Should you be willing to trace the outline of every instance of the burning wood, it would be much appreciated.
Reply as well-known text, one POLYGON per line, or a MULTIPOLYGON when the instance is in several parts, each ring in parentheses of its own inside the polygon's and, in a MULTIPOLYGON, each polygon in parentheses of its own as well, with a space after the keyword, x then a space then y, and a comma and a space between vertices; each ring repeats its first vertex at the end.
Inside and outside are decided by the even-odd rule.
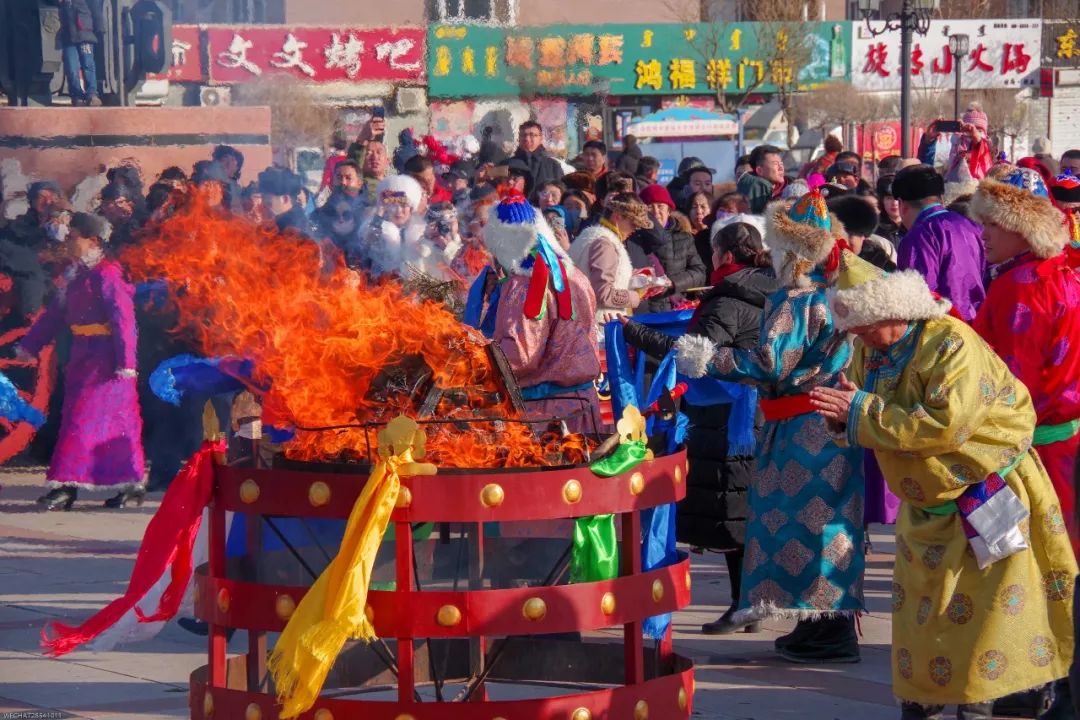
POLYGON ((297 436, 284 447, 288 457, 301 461, 358 460, 369 457, 369 428, 399 414, 450 421, 429 426, 428 456, 443 467, 517 467, 565 464, 569 458, 587 457, 589 440, 573 435, 542 443, 527 423, 506 421, 526 419, 514 376, 481 335, 462 324, 441 305, 406 295, 395 283, 368 284, 364 277, 339 263, 326 271, 317 244, 212 212, 197 204, 165 221, 143 244, 129 249, 123 259, 136 281, 164 278, 170 283, 181 329, 195 337, 205 355, 247 357, 255 362, 257 383, 269 388, 261 399, 267 424, 297 428, 297 436), (302 428, 334 428, 317 431, 302 428))

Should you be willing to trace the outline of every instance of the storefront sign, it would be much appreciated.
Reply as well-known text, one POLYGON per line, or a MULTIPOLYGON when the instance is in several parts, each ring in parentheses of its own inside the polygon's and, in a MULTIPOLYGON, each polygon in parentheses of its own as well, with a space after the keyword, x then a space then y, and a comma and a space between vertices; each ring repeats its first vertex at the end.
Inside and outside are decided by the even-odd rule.
POLYGON ((201 82, 204 76, 201 64, 202 48, 202 38, 199 27, 195 25, 172 25, 171 67, 165 74, 150 74, 149 79, 161 79, 177 82, 201 82))
MULTIPOLYGON (((914 35, 910 62, 914 88, 952 89, 955 83, 955 58, 949 51, 948 41, 951 34, 968 34, 970 50, 960 61, 962 87, 966 89, 1019 87, 1037 84, 1040 62, 1042 25, 1040 20, 932 20, 927 35, 914 35)), ((851 79, 856 88, 867 90, 900 90, 900 52, 901 40, 899 30, 874 37, 868 32, 865 23, 853 23, 851 79)))
POLYGON ((236 83, 250 81, 261 77, 283 74, 311 82, 422 81, 424 74, 424 31, 420 29, 396 29, 322 28, 279 26, 212 26, 206 29, 209 80, 214 83, 236 83))
POLYGON ((555 26, 511 29, 476 26, 432 26, 429 30, 428 83, 431 97, 612 94, 617 95, 690 95, 775 90, 777 84, 808 87, 836 78, 847 78, 850 53, 850 34, 847 23, 806 23, 798 26, 809 30, 801 37, 790 37, 783 31, 751 23, 728 23, 713 25, 621 25, 555 26), (806 42, 810 51, 810 61, 797 67, 783 61, 784 54, 761 49, 780 47, 787 42, 806 42), (765 32, 780 33, 777 37, 758 37, 765 32))
POLYGON ((1043 20, 1043 64, 1048 67, 1065 68, 1080 67, 1080 20, 1043 20))

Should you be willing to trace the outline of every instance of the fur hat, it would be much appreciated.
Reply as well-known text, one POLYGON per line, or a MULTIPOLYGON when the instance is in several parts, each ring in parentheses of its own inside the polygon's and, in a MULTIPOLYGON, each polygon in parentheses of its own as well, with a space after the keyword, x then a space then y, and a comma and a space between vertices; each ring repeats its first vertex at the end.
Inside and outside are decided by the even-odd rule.
POLYGON ((1009 231, 1020 233, 1027 241, 1034 255, 1040 258, 1051 258, 1061 253, 1068 241, 1068 233, 1061 214, 1052 204, 1040 177, 1033 170, 1016 169, 1002 182, 986 179, 981 182, 969 206, 974 219, 983 224, 992 222, 1009 231))
POLYGON ((63 197, 63 193, 60 187, 55 181, 49 180, 32 182, 28 187, 27 192, 27 198, 30 203, 34 202, 38 195, 45 191, 49 191, 59 197, 63 197))
POLYGON ((220 162, 203 160, 195 163, 193 167, 192 181, 195 185, 200 186, 208 182, 217 182, 223 185, 229 184, 230 180, 225 171, 223 166, 220 162))
POLYGON ((569 266, 571 261, 560 246, 551 227, 538 210, 516 195, 510 195, 494 207, 484 230, 485 245, 499 265, 512 274, 527 276, 532 275, 532 264, 528 262, 537 246, 540 237, 544 237, 564 262, 569 266))
POLYGON ((839 197, 828 199, 827 207, 841 223, 848 235, 857 235, 863 237, 867 237, 874 233, 879 223, 879 216, 873 205, 862 197, 851 195, 847 195, 839 197))
POLYGON ((841 331, 864 326, 887 320, 924 320, 943 317, 950 311, 951 303, 932 294, 924 278, 917 270, 888 273, 863 260, 850 251, 844 250, 840 256, 840 267, 835 284, 827 292, 836 328, 841 331))
POLYGON ((638 229, 647 229, 652 227, 652 221, 648 213, 648 208, 637 196, 630 193, 619 193, 607 202, 607 209, 611 212, 616 212, 633 222, 638 229))
POLYGON ((271 167, 259 173, 258 178, 259 189, 262 194, 273 196, 285 196, 294 197, 298 196, 302 187, 302 182, 299 176, 289 170, 282 168, 271 167))
POLYGON ((569 258, 559 245, 550 226, 539 211, 527 202, 523 194, 517 191, 509 191, 492 213, 484 232, 485 245, 497 262, 511 274, 530 277, 522 314, 528 319, 540 319, 546 312, 548 289, 554 292, 556 303, 555 311, 560 320, 572 320, 575 316, 569 284, 574 268, 569 258))
POLYGON ((377 184, 376 193, 380 203, 391 204, 407 204, 415 213, 419 207, 424 193, 422 188, 415 179, 407 175, 393 175, 385 178, 377 184))
POLYGON ((782 201, 772 203, 765 209, 766 225, 765 240, 772 252, 773 264, 781 284, 788 287, 805 287, 810 285, 808 273, 830 256, 841 228, 838 220, 835 224, 823 197, 818 191, 812 191, 793 204, 782 201))

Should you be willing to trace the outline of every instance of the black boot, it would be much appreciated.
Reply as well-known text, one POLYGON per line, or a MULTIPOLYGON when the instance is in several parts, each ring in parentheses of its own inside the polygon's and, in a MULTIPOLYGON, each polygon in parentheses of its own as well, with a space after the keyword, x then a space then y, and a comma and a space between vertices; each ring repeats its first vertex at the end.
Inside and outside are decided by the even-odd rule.
POLYGON ((778 651, 781 657, 793 663, 856 663, 860 661, 859 645, 855 627, 854 617, 838 617, 815 621, 816 631, 801 641, 788 644, 778 651))
POLYGON ((104 508, 117 509, 121 509, 126 508, 129 503, 134 503, 138 506, 142 506, 145 499, 146 492, 144 488, 137 488, 127 491, 123 491, 112 497, 106 500, 103 504, 104 508))
POLYGON ((957 720, 994 720, 993 700, 987 702, 959 705, 957 708, 957 720))
MULTIPOLYGON (((195 618, 182 617, 177 620, 179 626, 185 630, 193 634, 204 637, 209 634, 209 626, 207 622, 199 620, 195 618)), ((236 628, 227 628, 225 635, 227 640, 231 640, 236 628)))
POLYGON ((754 622, 747 624, 741 624, 733 622, 732 617, 735 612, 735 608, 729 608, 720 618, 713 622, 702 624, 702 631, 704 635, 717 635, 730 634, 741 631, 747 633, 756 633, 760 632, 760 622, 754 622))
POLYGON ((50 511, 61 509, 67 511, 71 509, 78 495, 77 488, 73 487, 61 487, 52 489, 45 495, 38 498, 37 502, 43 506, 46 511, 50 511))
POLYGON ((902 709, 901 720, 942 720, 943 716, 944 706, 940 705, 927 706, 916 703, 902 702, 902 709))
POLYGON ((800 620, 792 631, 788 634, 777 637, 774 641, 774 647, 778 651, 792 644, 801 642, 810 635, 817 631, 816 621, 810 620, 800 620))

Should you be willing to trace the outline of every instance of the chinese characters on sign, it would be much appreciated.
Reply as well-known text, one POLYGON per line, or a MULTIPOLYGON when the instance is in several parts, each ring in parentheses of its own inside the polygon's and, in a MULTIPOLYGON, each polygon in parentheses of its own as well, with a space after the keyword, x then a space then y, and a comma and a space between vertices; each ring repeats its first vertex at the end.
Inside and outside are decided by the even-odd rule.
MULTIPOLYGON (((759 48, 759 29, 752 23, 732 23, 722 27, 722 38, 717 38, 714 26, 647 25, 554 26, 512 30, 472 26, 433 26, 429 32, 429 91, 432 97, 613 93, 618 94, 701 94, 774 89, 776 85, 810 85, 846 75, 849 35, 843 24, 812 23, 806 39, 813 59, 803 67, 767 58, 759 48)), ((789 40, 782 30, 771 30, 778 35, 768 44, 783 48, 789 40)))
MULTIPOLYGON (((955 59, 949 52, 948 39, 951 34, 967 34, 971 40, 969 54, 959 60, 964 88, 1004 88, 1031 85, 1037 83, 1042 36, 1042 26, 1039 20, 932 20, 928 34, 914 36, 911 54, 911 70, 914 88, 951 88, 955 80, 955 59)), ((876 37, 871 36, 862 24, 856 22, 853 26, 852 52, 852 81, 856 88, 868 90, 898 90, 900 86, 900 34, 898 30, 876 37)))
POLYGON ((424 77, 424 31, 417 29, 384 30, 271 26, 213 27, 206 29, 209 64, 209 81, 220 83, 232 83, 248 81, 264 75, 285 74, 304 80, 319 82, 348 81, 418 81, 424 77))
POLYGON ((176 82, 200 82, 204 79, 201 65, 202 45, 199 27, 191 25, 174 25, 172 29, 171 66, 165 74, 147 76, 153 79, 164 79, 176 82))

